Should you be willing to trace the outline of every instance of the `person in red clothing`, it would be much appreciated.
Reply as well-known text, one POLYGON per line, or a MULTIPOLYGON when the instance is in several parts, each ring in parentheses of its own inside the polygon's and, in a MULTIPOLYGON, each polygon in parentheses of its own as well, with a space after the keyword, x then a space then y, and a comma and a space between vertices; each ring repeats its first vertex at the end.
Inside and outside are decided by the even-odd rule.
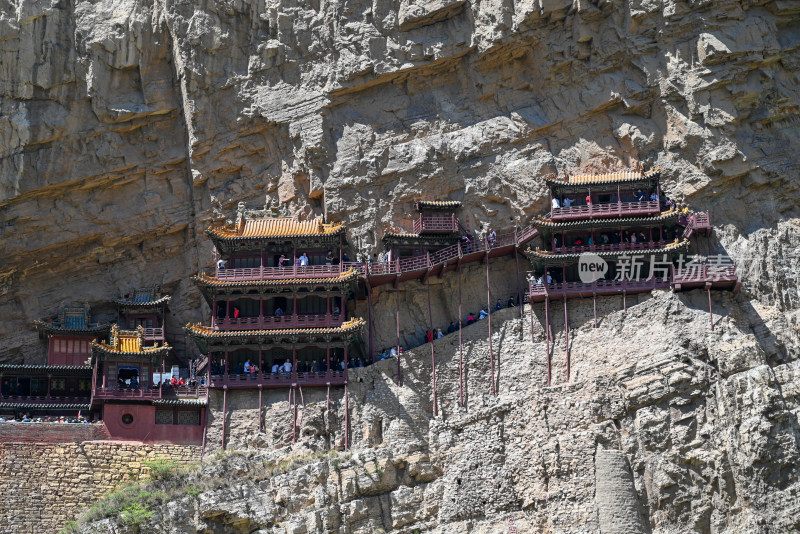
POLYGON ((233 312, 234 318, 238 318, 240 314, 240 312, 238 308, 236 307, 234 307, 234 314, 233 312))
POLYGON ((185 382, 183 378, 180 378, 178 381, 178 385, 181 386, 185 385, 185 382))
POLYGON ((586 198, 586 202, 587 206, 591 206, 592 204, 592 199, 590 195, 587 195, 586 198))
POLYGON ((179 383, 178 382, 177 378, 173 376, 171 380, 171 384, 174 386, 175 386, 179 383))
POLYGON ((428 343, 432 342, 433 338, 433 334, 432 331, 428 331, 426 334, 427 341, 428 343))

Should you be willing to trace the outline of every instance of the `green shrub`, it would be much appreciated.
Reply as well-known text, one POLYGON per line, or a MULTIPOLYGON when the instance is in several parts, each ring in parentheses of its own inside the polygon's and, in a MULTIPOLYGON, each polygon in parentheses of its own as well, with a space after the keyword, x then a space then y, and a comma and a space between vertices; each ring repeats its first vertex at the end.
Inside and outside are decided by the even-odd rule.
POLYGON ((122 510, 119 515, 120 519, 124 524, 134 526, 139 526, 145 522, 148 519, 154 515, 154 512, 144 505, 137 502, 129 505, 122 510))
POLYGON ((159 459, 153 461, 143 462, 143 464, 150 469, 150 476, 155 480, 166 480, 175 476, 178 472, 179 463, 173 460, 159 459))

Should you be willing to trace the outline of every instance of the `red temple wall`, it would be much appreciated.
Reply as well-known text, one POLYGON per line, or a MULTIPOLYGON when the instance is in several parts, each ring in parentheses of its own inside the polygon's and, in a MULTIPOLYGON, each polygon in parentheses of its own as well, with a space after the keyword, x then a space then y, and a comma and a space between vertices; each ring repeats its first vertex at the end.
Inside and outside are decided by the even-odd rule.
POLYGON ((196 445, 202 443, 204 414, 205 408, 200 408, 200 425, 155 424, 157 406, 147 405, 129 405, 107 404, 103 408, 103 422, 112 439, 119 440, 142 441, 150 443, 158 443, 189 444, 196 445), (123 423, 123 416, 127 414, 131 415, 134 420, 129 424, 123 423))

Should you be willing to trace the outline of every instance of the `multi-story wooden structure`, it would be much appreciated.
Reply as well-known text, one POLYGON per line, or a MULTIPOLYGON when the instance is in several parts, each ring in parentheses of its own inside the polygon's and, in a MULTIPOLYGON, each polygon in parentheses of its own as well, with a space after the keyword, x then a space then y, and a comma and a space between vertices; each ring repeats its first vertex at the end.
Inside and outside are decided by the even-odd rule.
POLYGON ((456 217, 456 211, 462 204, 457 201, 419 201, 415 203, 415 208, 419 215, 412 221, 413 233, 396 230, 386 230, 383 239, 386 249, 389 253, 389 261, 396 261, 403 258, 424 257, 439 250, 455 245, 461 241, 462 236, 466 236, 466 231, 456 217))
POLYGON ((158 287, 133 288, 128 293, 110 300, 118 306, 118 323, 123 329, 134 330, 141 326, 144 334, 144 340, 146 344, 162 343, 166 342, 165 331, 165 324, 166 307, 171 299, 171 295, 163 294, 158 287))
POLYGON ((121 330, 114 324, 107 342, 92 342, 92 411, 101 412, 103 421, 112 439, 127 439, 145 441, 167 441, 177 443, 201 443, 203 436, 203 426, 206 401, 205 388, 198 386, 175 386, 153 382, 153 372, 163 367, 171 349, 168 344, 148 346, 145 339, 144 328, 140 325, 134 330, 121 330))
POLYGON ((300 221, 282 215, 277 209, 247 210, 240 204, 235 224, 211 227, 207 232, 222 260, 211 273, 201 273, 193 278, 211 308, 211 325, 188 325, 186 331, 196 342, 201 351, 210 356, 209 383, 210 387, 285 387, 292 384, 314 385, 318 386, 344 384, 346 379, 345 363, 350 357, 349 347, 358 340, 364 321, 347 317, 347 301, 355 288, 358 271, 342 262, 343 224, 324 224, 319 220, 300 221), (281 265, 281 256, 287 260, 281 265), (283 370, 273 372, 276 366, 283 370))
MULTIPOLYGON (((569 347, 567 299, 590 297, 594 299, 599 295, 623 295, 623 307, 627 295, 672 287, 676 290, 702 287, 709 291, 709 310, 711 305, 710 288, 738 290, 739 285, 734 264, 729 262, 725 264, 698 263, 689 256, 692 235, 707 235, 711 230, 708 215, 666 205, 660 191, 659 174, 657 169, 649 172, 631 171, 592 175, 585 174, 560 178, 553 175, 547 177, 552 209, 546 216, 534 218, 533 224, 544 245, 526 251, 534 271, 528 291, 529 302, 544 302, 548 348, 548 384, 550 380, 549 366, 552 336, 550 321, 550 302, 563 299, 567 357, 567 374, 569 378, 569 347)), ((595 303, 595 324, 597 319, 595 303)))

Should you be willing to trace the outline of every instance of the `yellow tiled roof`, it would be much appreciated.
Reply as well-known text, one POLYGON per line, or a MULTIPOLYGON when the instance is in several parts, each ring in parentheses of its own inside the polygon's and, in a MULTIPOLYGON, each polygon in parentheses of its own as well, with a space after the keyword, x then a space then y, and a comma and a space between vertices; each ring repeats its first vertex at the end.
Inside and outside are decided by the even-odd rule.
POLYGON ((574 185, 613 182, 624 182, 640 180, 650 178, 660 173, 660 169, 656 168, 647 172, 639 170, 631 171, 631 170, 608 173, 594 174, 583 174, 571 175, 565 178, 553 176, 548 176, 548 181, 553 183, 574 185))
POLYGON ((212 276, 200 273, 191 278, 204 286, 222 287, 255 286, 276 286, 306 284, 329 284, 354 280, 358 276, 358 272, 355 268, 351 267, 337 275, 328 277, 308 278, 272 279, 260 280, 236 281, 218 280, 212 276))
POLYGON ((209 233, 222 238, 233 239, 240 238, 283 237, 319 237, 337 235, 344 227, 344 223, 332 223, 328 224, 322 223, 321 219, 302 221, 286 217, 264 217, 266 218, 245 219, 237 226, 220 226, 208 228, 209 233))
POLYGON ((144 335, 142 327, 132 331, 120 330, 117 325, 112 325, 111 332, 108 343, 93 341, 92 346, 104 352, 122 354, 138 354, 147 355, 159 353, 169 349, 169 345, 166 343, 162 346, 143 347, 144 335))
POLYGON ((362 328, 366 323, 362 318, 351 318, 337 327, 308 328, 280 329, 239 330, 227 331, 215 330, 207 326, 200 324, 187 324, 185 329, 189 334, 193 334, 199 337, 210 338, 235 337, 262 336, 305 335, 345 334, 362 328))
POLYGON ((417 201, 418 208, 426 208, 430 209, 439 208, 451 208, 449 209, 457 208, 461 206, 461 202, 453 200, 425 201, 417 201))

